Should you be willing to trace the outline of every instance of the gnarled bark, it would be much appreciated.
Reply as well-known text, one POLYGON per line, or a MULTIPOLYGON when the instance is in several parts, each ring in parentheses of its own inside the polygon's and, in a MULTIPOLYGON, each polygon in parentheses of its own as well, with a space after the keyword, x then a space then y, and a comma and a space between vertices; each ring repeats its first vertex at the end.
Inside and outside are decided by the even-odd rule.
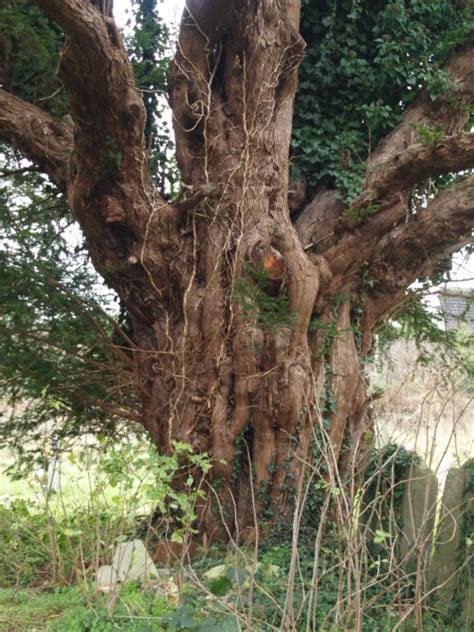
MULTIPOLYGON (((368 353, 375 328, 419 272, 423 272, 469 238, 472 209, 472 176, 407 219, 409 194, 418 179, 473 166, 472 134, 462 134, 466 103, 472 103, 471 43, 455 53, 448 65, 461 106, 453 113, 446 102, 433 103, 423 92, 407 110, 403 123, 374 152, 365 190, 352 206, 352 213, 373 204, 372 212, 354 219, 330 191, 321 192, 293 221, 288 208, 289 153, 294 95, 304 44, 298 33, 299 1, 293 0, 190 1, 183 18, 176 56, 170 74, 170 99, 174 116, 178 161, 185 187, 179 202, 170 205, 158 196, 149 179, 143 141, 144 110, 119 33, 110 15, 110 4, 75 0, 35 0, 63 28, 67 36, 59 71, 70 99, 74 130, 37 111, 42 129, 25 124, 34 106, 18 102, 17 112, 0 115, 0 133, 43 167, 57 184, 67 189, 69 204, 86 235, 94 264, 129 310, 133 329, 133 358, 140 387, 143 422, 160 450, 169 451, 175 438, 192 444, 196 450, 210 452, 215 465, 208 483, 219 484, 219 503, 234 532, 248 534, 253 521, 251 484, 253 480, 258 518, 268 514, 287 516, 293 504, 295 484, 307 460, 314 457, 315 435, 323 437, 326 475, 335 477, 351 456, 363 454, 371 425, 370 405, 361 357, 368 353), (414 123, 430 128, 441 126, 447 135, 433 146, 419 143, 412 133, 414 123), (372 290, 365 285, 367 268, 376 281, 372 290), (45 129, 53 152, 40 140, 45 129)), ((210 493, 208 506, 201 508, 202 528, 212 537, 216 525, 214 495, 210 493)), ((6 105, 16 101, 12 95, 0 94, 6 105)))
POLYGON ((7 140, 16 148, 48 174, 51 179, 60 189, 65 190, 68 182, 68 161, 73 145, 73 130, 71 124, 66 121, 57 121, 50 115, 32 104, 26 102, 5 90, 0 89, 0 128, 2 137, 7 140))

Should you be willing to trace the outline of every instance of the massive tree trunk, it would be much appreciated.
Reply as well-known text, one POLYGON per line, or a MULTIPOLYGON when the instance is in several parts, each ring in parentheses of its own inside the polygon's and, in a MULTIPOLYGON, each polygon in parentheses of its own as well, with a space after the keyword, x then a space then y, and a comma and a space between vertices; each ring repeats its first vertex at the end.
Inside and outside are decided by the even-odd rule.
MULTIPOLYGON (((198 451, 208 451, 213 460, 207 506, 201 508, 201 526, 210 538, 218 532, 216 513, 223 512, 228 528, 244 537, 251 535, 255 519, 289 517, 305 464, 320 458, 322 476, 343 485, 343 473, 354 472, 370 442, 372 421, 364 366, 377 326, 402 299, 409 284, 471 238, 474 178, 469 176, 409 216, 408 196, 419 179, 474 166, 474 134, 464 133, 465 108, 450 109, 421 95, 407 111, 403 122, 373 154, 365 190, 348 211, 332 191, 322 191, 293 217, 289 209, 289 147, 298 67, 305 45, 298 33, 299 0, 188 0, 170 78, 170 99, 174 115, 178 162, 183 182, 182 196, 172 205, 159 197, 149 178, 143 141, 144 111, 122 43, 110 13, 110 4, 72 0, 35 0, 65 31, 67 36, 59 70, 70 99, 74 129, 1 90, 0 132, 49 173, 54 182, 67 191, 69 205, 85 234, 94 264, 130 312, 137 390, 142 402, 142 420, 160 451, 171 451, 173 439, 188 442, 198 451), (435 145, 414 144, 413 121, 444 128, 448 135, 435 145)), ((474 89, 471 43, 455 53, 449 65, 459 104, 471 103, 474 89)))

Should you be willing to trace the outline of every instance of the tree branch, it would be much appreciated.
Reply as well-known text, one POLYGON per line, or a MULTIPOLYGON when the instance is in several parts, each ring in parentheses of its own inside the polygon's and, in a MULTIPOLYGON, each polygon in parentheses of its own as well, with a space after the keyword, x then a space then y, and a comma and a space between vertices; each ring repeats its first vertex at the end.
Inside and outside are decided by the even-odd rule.
POLYGON ((150 304, 158 305, 163 284, 168 284, 162 248, 163 225, 174 221, 174 211, 158 195, 150 179, 144 142, 145 111, 142 99, 135 86, 132 66, 115 23, 111 16, 111 3, 107 0, 34 0, 35 4, 63 29, 66 36, 58 71, 69 99, 71 116, 74 122, 74 143, 66 185, 69 207, 82 228, 93 264, 109 285, 117 291, 134 318, 147 322, 152 318, 150 304))
POLYGON ((378 250, 370 265, 369 273, 374 286, 364 305, 362 328, 370 330, 384 319, 391 316, 404 301, 408 287, 419 278, 432 275, 439 264, 461 248, 473 241, 474 194, 474 176, 471 176, 452 189, 441 193, 406 226, 401 225, 381 240, 378 250))
POLYGON ((425 88, 407 109, 401 124, 383 139, 371 156, 366 188, 350 206, 351 215, 355 215, 363 209, 378 203, 379 207, 375 214, 362 220, 350 219, 344 215, 342 205, 338 206, 333 193, 324 193, 327 208, 323 208, 321 193, 305 208, 295 224, 303 245, 313 252, 324 255, 332 269, 343 270, 347 255, 352 252, 355 260, 359 260, 363 243, 362 234, 372 235, 372 239, 379 239, 406 216, 408 194, 417 182, 446 173, 463 171, 474 166, 474 133, 462 133, 469 118, 469 107, 474 101, 474 40, 472 39, 455 50, 445 68, 452 85, 448 93, 433 101, 425 88), (432 144, 420 142, 420 127, 445 136, 439 141, 432 144), (367 229, 360 226, 361 221, 371 227, 367 229), (325 222, 322 231, 319 223, 322 218, 325 222))
POLYGON ((418 182, 444 174, 459 172, 474 167, 474 133, 466 133, 447 137, 434 144, 413 144, 401 154, 396 154, 385 162, 377 165, 370 174, 367 187, 351 206, 351 210, 355 211, 382 199, 386 200, 387 196, 398 196, 402 193, 406 194, 418 182))
POLYGON ((65 190, 67 180, 68 160, 73 144, 73 126, 65 121, 59 121, 36 106, 26 102, 10 93, 0 88, 0 136, 8 141, 25 156, 40 167, 60 189, 65 190))
POLYGON ((39 167, 32 165, 28 165, 30 166, 23 167, 16 169, 4 170, 0 171, 0 178, 6 178, 14 176, 22 175, 26 173, 31 173, 40 171, 39 167))
POLYGON ((190 182, 189 170, 193 148, 189 132, 195 130, 204 115, 204 106, 210 95, 209 81, 213 71, 212 48, 223 34, 225 24, 229 23, 232 0, 188 0, 182 16, 176 54, 170 69, 170 105, 173 111, 173 120, 176 143, 176 154, 179 167, 184 180, 190 182))
POLYGON ((445 67, 446 72, 451 83, 451 89, 445 94, 432 101, 427 89, 422 90, 405 112, 402 122, 389 134, 381 141, 373 153, 370 162, 371 170, 402 153, 409 147, 419 141, 418 128, 443 131, 446 136, 453 136, 461 133, 469 119, 469 106, 474 100, 474 37, 471 40, 456 49, 445 67))
MULTIPOLYGON (((447 137, 433 145, 425 144, 416 144, 411 146, 402 153, 394 156, 374 169, 371 174, 367 187, 349 207, 351 216, 380 201, 383 206, 380 213, 403 199, 418 182, 444 174, 460 172, 474 167, 474 133, 465 133, 447 137)), ((357 220, 350 220, 348 214, 344 215, 344 204, 336 198, 335 191, 325 190, 319 192, 315 197, 303 210, 295 222, 295 226, 304 248, 314 253, 322 253, 338 242, 338 233, 356 228, 357 220)))
POLYGON ((350 231, 345 231, 334 244, 330 245, 322 254, 330 272, 328 282, 318 300, 317 311, 323 310, 331 296, 343 289, 354 291, 361 285, 361 270, 364 263, 368 263, 370 276, 374 281, 377 294, 382 294, 387 304, 399 299, 401 294, 416 278, 427 275, 434 271, 437 263, 472 240, 474 209, 474 176, 470 176, 452 188, 437 195, 426 208, 419 209, 415 215, 409 215, 406 199, 402 197, 381 212, 377 213, 367 222, 357 225, 350 231))
POLYGON ((75 123, 75 139, 74 164, 69 185, 70 206, 90 239, 94 234, 93 226, 99 222, 125 224, 136 236, 144 233, 146 222, 150 212, 150 198, 162 204, 153 190, 147 171, 144 138, 145 111, 142 99, 135 87, 133 70, 114 20, 101 12, 111 13, 109 4, 100 0, 100 8, 82 0, 35 0, 36 4, 64 29, 67 38, 60 60, 59 72, 70 100, 72 117, 75 123))
POLYGON ((91 2, 79 0, 35 0, 35 3, 63 28, 67 36, 65 46, 61 55, 59 73, 64 83, 71 101, 71 114, 76 124, 76 145, 82 154, 93 151, 96 158, 98 145, 113 137, 122 146, 127 142, 136 147, 142 145, 145 114, 142 100, 135 87, 131 64, 126 54, 121 37, 113 20, 103 16, 91 2), (126 127, 126 138, 121 137, 120 127, 126 127))
POLYGON ((438 194, 430 203, 406 223, 400 224, 380 240, 375 255, 370 263, 370 273, 374 280, 376 294, 383 293, 394 296, 399 290, 403 291, 418 278, 431 274, 438 263, 473 240, 474 198, 474 175, 471 175, 451 188, 438 194))

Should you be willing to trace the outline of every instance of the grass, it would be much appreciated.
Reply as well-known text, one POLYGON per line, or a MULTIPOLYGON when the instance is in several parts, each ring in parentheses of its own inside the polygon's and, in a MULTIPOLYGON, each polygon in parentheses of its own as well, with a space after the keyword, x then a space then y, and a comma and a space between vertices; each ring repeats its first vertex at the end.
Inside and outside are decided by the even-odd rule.
POLYGON ((54 592, 36 592, 32 590, 0 589, 0 629, 4 632, 43 630, 57 622, 62 616, 66 612, 77 607, 83 607, 87 604, 85 595, 80 593, 76 588, 69 588, 54 592))
POLYGON ((171 628, 160 623, 161 619, 169 618, 174 613, 167 608, 164 598, 151 592, 141 592, 137 586, 133 584, 123 590, 115 603, 104 596, 82 590, 77 587, 65 587, 46 592, 40 592, 32 590, 0 589, 0 631, 5 632, 110 632, 120 630, 131 632, 160 632, 171 628))
MULTIPOLYGON (((13 457, 5 450, 0 453, 0 500, 13 500, 21 498, 27 500, 39 500, 43 498, 43 490, 42 485, 44 481, 41 474, 33 472, 27 477, 13 479, 8 475, 7 470, 13 463, 13 457)), ((67 501, 82 502, 86 505, 90 489, 90 482, 84 470, 67 460, 63 459, 60 466, 61 470, 61 474, 62 494, 67 501)))
MULTIPOLYGON (((95 592, 95 574, 98 566, 111 563, 112 551, 117 542, 137 537, 137 510, 147 506, 153 508, 168 500, 193 522, 192 508, 197 498, 192 488, 186 491, 182 506, 170 483, 180 464, 176 457, 165 457, 127 443, 86 459, 63 457, 61 492, 45 500, 38 476, 14 482, 3 475, 0 479, 0 493, 5 492, 6 502, 0 502, 0 597, 0 631, 109 632, 120 630, 131 632, 235 632, 239 629, 262 631, 289 629, 299 632, 310 628, 322 631, 341 632, 357 629, 361 632, 413 632, 414 580, 395 568, 389 574, 380 573, 377 562, 392 551, 390 539, 378 543, 361 522, 356 541, 347 541, 348 534, 336 519, 328 523, 316 557, 314 539, 316 534, 313 513, 321 504, 318 488, 308 502, 311 509, 307 524, 303 519, 295 550, 286 529, 272 541, 263 543, 256 559, 253 547, 208 548, 190 562, 177 561, 169 568, 175 589, 155 582, 145 587, 133 582, 120 586, 119 594, 101 595, 95 592), (397 628, 400 613, 406 613, 406 620, 397 628), (353 542, 364 544, 354 556, 353 542), (354 585, 354 577, 362 582, 362 592, 354 585), (355 628, 356 615, 363 612, 359 627, 355 628), (397 592, 394 597, 392 582, 396 579, 397 592), (316 566, 317 584, 312 576, 316 566), (220 569, 219 575, 208 573, 220 569), (354 561, 362 566, 355 570, 354 561)), ((454 632, 444 617, 432 614, 432 603, 427 601, 423 614, 425 632, 454 632)), ((410 455, 397 448, 397 465, 406 467, 410 455)), ((167 522, 163 521, 164 528, 155 537, 168 539, 167 522)), ((388 506, 376 502, 377 512, 388 506)), ((388 483, 393 487, 392 464, 388 483)), ((146 542, 151 552, 155 539, 146 542)), ((0 464, 9 465, 0 453, 0 464)), ((367 502, 372 503, 372 496, 368 493, 367 502)), ((375 459, 374 468, 382 468, 375 459)))

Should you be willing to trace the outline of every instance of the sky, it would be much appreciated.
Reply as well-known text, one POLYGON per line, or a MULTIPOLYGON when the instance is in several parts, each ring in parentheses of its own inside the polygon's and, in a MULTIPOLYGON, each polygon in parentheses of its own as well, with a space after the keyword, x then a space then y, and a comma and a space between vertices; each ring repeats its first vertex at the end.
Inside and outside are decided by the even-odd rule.
MULTIPOLYGON (((158 9, 160 14, 166 22, 172 26, 178 24, 185 5, 185 0, 162 0, 158 5, 158 9)), ((131 4, 130 0, 114 0, 114 15, 117 22, 121 27, 125 27, 128 17, 127 12, 130 8, 131 4)))

